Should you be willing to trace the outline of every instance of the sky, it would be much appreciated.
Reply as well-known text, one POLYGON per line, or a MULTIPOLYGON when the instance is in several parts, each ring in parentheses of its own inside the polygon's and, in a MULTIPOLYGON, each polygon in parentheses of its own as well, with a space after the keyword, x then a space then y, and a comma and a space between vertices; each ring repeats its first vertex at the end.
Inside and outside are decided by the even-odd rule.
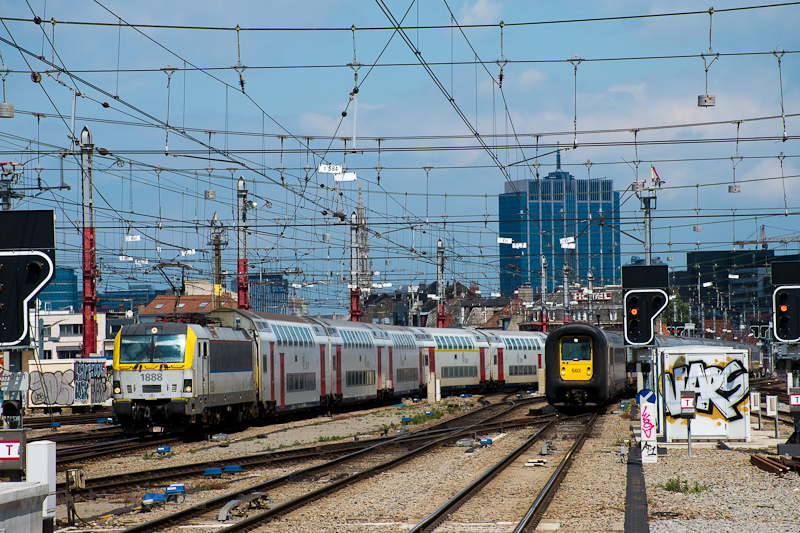
MULTIPOLYGON (((684 269, 686 251, 741 249, 735 242, 758 240, 762 228, 777 254, 800 251, 798 156, 800 49, 796 27, 800 3, 765 6, 751 1, 714 2, 714 13, 694 2, 570 1, 553 3, 488 0, 160 2, 5 0, 0 1, 0 49, 5 77, 4 102, 15 105, 15 117, 0 119, 0 161, 20 163, 13 187, 25 189, 13 209, 55 209, 58 265, 80 268, 80 162, 70 142, 74 92, 76 136, 87 126, 100 153, 94 155, 95 220, 101 292, 147 283, 166 286, 155 265, 164 262, 187 264, 187 276, 210 279, 213 266, 212 231, 224 230, 223 269, 236 270, 235 187, 241 175, 256 206, 248 211, 250 270, 297 272, 288 278, 313 312, 346 311, 349 271, 349 227, 332 214, 353 212, 360 192, 368 215, 374 281, 395 288, 436 280, 435 243, 441 237, 447 248, 447 277, 480 287, 484 295, 498 291, 497 197, 506 182, 555 171, 555 149, 560 148, 563 168, 579 178, 611 178, 621 195, 622 261, 644 255, 642 210, 630 187, 635 180, 650 182, 652 165, 662 181, 653 218, 653 256, 684 269), (321 164, 341 165, 358 180, 338 183, 317 168, 321 164), (697 107, 698 95, 715 95, 715 107, 697 107)), ((168 267, 165 275, 177 280, 182 268, 168 267)))

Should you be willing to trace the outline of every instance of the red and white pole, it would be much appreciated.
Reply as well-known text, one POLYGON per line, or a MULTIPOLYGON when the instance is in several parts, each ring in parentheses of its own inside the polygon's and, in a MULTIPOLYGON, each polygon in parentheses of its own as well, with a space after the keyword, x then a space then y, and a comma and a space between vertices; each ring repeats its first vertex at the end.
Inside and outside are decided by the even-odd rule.
POLYGON ((97 322, 96 318, 98 297, 97 292, 97 282, 100 278, 100 273, 96 261, 96 245, 93 212, 93 185, 92 174, 93 146, 91 130, 85 126, 82 131, 80 139, 82 174, 82 270, 83 291, 82 302, 83 326, 83 340, 82 357, 86 358, 97 353, 97 322))
POLYGON ((244 178, 240 176, 238 184, 237 248, 238 252, 237 267, 237 285, 238 309, 250 310, 249 297, 248 263, 247 256, 247 223, 246 215, 249 204, 247 198, 247 193, 246 184, 244 178))

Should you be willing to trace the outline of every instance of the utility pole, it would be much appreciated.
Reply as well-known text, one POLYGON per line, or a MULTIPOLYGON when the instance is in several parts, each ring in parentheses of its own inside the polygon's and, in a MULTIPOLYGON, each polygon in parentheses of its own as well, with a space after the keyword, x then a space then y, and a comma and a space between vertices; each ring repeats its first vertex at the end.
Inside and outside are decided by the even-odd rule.
POLYGON ((227 246, 227 242, 222 240, 223 228, 213 228, 214 221, 212 223, 212 240, 209 244, 213 246, 214 252, 214 309, 221 308, 222 273, 221 266, 221 250, 222 246, 227 246))
POLYGON ((565 263, 563 270, 563 303, 564 313, 563 324, 569 322, 569 274, 570 270, 569 266, 565 263))
POLYGON ((541 319, 542 333, 547 331, 546 299, 547 293, 547 261, 545 255, 540 255, 541 265, 541 285, 540 289, 541 299, 541 312, 540 319, 541 319))
POLYGON ((92 158, 94 146, 91 132, 88 127, 84 126, 80 139, 82 175, 82 270, 83 292, 82 304, 83 322, 83 342, 82 357, 86 358, 97 352, 97 332, 96 309, 98 299, 96 284, 100 277, 100 272, 97 268, 95 246, 96 246, 93 213, 93 201, 92 158))
MULTIPOLYGON (((651 210, 655 210, 657 202, 656 190, 656 186, 660 187, 665 182, 661 182, 657 175, 653 179, 654 185, 645 187, 643 182, 636 181, 634 184, 634 189, 640 201, 640 209, 644 210, 645 230, 645 265, 652 265, 651 248, 651 210)), ((651 167, 651 173, 655 175, 655 170, 651 167)), ((638 179, 638 165, 637 167, 637 181, 638 179)))
POLYGON ((593 323, 593 274, 590 270, 587 275, 588 283, 588 295, 587 293, 588 301, 588 320, 590 324, 593 323))
POLYGON ((360 321, 363 314, 361 306, 362 293, 371 289, 372 283, 372 264, 369 258, 369 253, 366 224, 366 217, 359 185, 359 193, 357 209, 351 215, 351 273, 350 296, 350 321, 360 321))
POLYGON ((238 308, 247 310, 250 309, 249 301, 248 278, 247 243, 247 209, 251 205, 247 198, 247 190, 244 178, 240 176, 237 186, 238 192, 237 240, 237 286, 238 308))
POLYGON ((350 295, 350 321, 360 322, 363 312, 360 305, 361 300, 361 296, 359 264, 359 251, 358 216, 354 211, 351 215, 351 272, 350 295))
POLYGON ((446 297, 444 271, 445 260, 444 253, 444 244, 442 239, 438 239, 437 244, 437 298, 438 302, 437 317, 437 328, 444 328, 448 326, 450 322, 450 318, 445 309, 445 299, 446 297))

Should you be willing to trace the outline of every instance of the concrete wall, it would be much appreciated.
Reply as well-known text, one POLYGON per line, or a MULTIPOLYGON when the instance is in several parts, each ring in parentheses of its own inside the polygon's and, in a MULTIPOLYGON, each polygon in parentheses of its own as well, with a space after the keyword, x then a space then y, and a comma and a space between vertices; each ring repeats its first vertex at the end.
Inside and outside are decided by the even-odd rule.
POLYGON ((0 483, 0 529, 4 528, 8 532, 42 533, 42 517, 43 503, 49 492, 49 487, 47 483, 37 482, 20 482, 18 483, 0 483))

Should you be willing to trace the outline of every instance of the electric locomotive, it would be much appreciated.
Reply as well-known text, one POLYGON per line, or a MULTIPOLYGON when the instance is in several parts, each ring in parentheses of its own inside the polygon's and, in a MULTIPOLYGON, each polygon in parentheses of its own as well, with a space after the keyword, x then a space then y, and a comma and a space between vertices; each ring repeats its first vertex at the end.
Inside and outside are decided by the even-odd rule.
POLYGON ((115 339, 112 385, 114 414, 125 428, 133 431, 159 427, 182 431, 194 423, 220 424, 223 419, 241 421, 258 416, 256 363, 253 337, 247 330, 194 324, 166 322, 150 322, 123 326, 115 339))

